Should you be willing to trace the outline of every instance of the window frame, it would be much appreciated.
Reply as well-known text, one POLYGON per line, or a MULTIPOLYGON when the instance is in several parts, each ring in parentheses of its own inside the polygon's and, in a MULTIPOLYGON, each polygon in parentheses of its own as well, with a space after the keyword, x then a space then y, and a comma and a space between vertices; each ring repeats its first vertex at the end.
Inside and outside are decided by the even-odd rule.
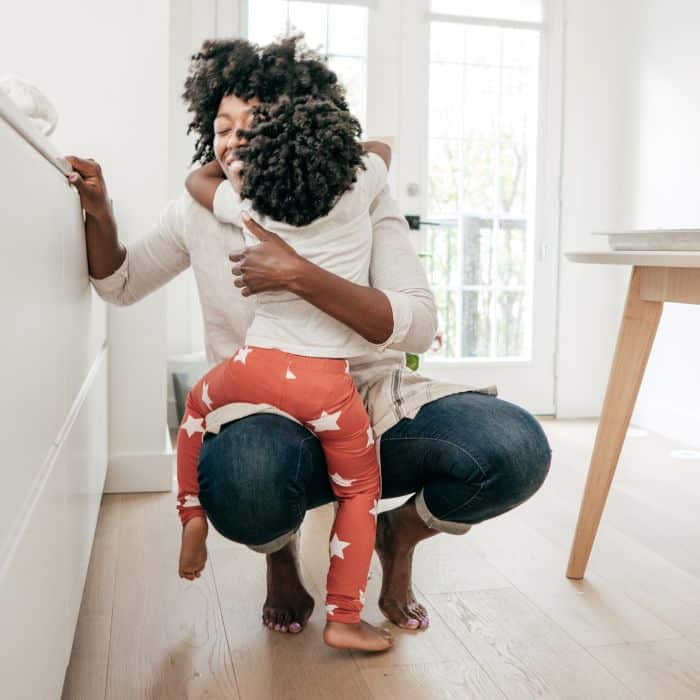
MULTIPOLYGON (((302 1, 306 3, 329 6, 333 5, 362 7, 368 10, 366 33, 365 55, 354 55, 329 52, 328 49, 330 41, 330 21, 326 21, 325 33, 326 59, 348 59, 362 62, 362 67, 364 74, 364 94, 361 101, 361 110, 355 109, 355 113, 364 127, 366 126, 368 97, 369 65, 369 28, 370 22, 369 9, 376 6, 378 0, 281 0, 287 3, 287 15, 285 23, 285 34, 290 35, 290 3, 296 1, 302 1)), ((251 5, 251 0, 240 0, 239 8, 241 35, 248 37, 249 21, 249 9, 251 5)))

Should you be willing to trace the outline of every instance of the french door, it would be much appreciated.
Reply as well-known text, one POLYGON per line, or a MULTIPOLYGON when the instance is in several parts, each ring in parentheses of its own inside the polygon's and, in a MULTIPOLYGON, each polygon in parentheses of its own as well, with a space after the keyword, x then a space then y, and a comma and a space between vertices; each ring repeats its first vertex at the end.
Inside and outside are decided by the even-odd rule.
POLYGON ((309 44, 324 54, 347 87, 351 109, 361 118, 367 137, 388 140, 394 148, 390 184, 403 212, 421 221, 410 236, 423 260, 438 304, 440 332, 434 348, 421 358, 421 372, 437 378, 480 386, 497 384, 500 396, 539 414, 554 414, 562 75, 562 0, 241 0, 212 9, 218 36, 244 35, 261 44, 283 34, 304 31, 309 44))
POLYGON ((559 3, 530 0, 416 0, 403 6, 399 142, 400 173, 397 189, 404 212, 419 214, 423 223, 415 236, 416 247, 422 256, 435 294, 440 322, 440 343, 422 358, 422 371, 437 378, 480 386, 497 384, 500 396, 539 414, 554 414, 561 121, 561 9, 559 3))

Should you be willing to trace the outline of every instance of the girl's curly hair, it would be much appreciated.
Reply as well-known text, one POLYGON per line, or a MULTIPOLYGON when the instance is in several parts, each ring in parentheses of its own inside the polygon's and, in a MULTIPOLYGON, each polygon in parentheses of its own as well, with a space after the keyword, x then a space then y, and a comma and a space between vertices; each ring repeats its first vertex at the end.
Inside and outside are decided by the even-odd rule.
POLYGON ((213 124, 222 98, 232 93, 245 101, 257 96, 262 103, 274 102, 284 95, 293 97, 306 96, 329 100, 341 110, 348 110, 344 87, 338 81, 336 75, 319 55, 307 48, 300 33, 262 47, 242 39, 204 41, 199 52, 192 56, 182 96, 189 112, 194 113, 186 133, 194 132, 197 136, 193 161, 204 164, 214 159, 213 143, 214 139, 213 124))
POLYGON ((294 226, 303 226, 328 213, 339 198, 356 181, 358 168, 364 168, 361 145, 358 140, 362 127, 356 118, 329 99, 304 95, 294 97, 284 96, 273 103, 263 103, 254 108, 251 129, 240 132, 246 143, 237 149, 239 158, 243 161, 241 198, 250 200, 255 210, 259 213, 294 226))

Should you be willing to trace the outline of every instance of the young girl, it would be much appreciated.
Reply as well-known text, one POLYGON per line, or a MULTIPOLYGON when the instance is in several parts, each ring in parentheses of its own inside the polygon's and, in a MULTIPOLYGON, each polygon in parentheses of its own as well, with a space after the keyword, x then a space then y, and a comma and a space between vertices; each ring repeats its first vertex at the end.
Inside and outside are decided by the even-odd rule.
MULTIPOLYGON (((208 412, 231 402, 269 403, 298 419, 318 437, 325 454, 331 484, 339 505, 330 537, 330 566, 327 581, 325 642, 331 646, 376 651, 387 649, 393 642, 389 633, 360 620, 375 535, 380 476, 371 423, 349 373, 347 358, 367 354, 370 345, 361 336, 297 296, 286 292, 268 292, 255 295, 256 310, 243 347, 231 358, 212 369, 191 389, 178 437, 178 509, 184 528, 180 561, 180 576, 198 577, 206 560, 206 519, 198 498, 197 466, 208 412)), ((382 143, 365 144, 365 155, 358 139, 361 127, 353 116, 330 101, 311 97, 283 98, 272 104, 261 104, 229 95, 223 99, 215 122, 214 150, 218 161, 189 175, 187 186, 194 198, 224 221, 241 226, 250 246, 259 242, 244 227, 248 217, 277 234, 301 256, 355 283, 368 285, 371 233, 369 206, 385 184, 391 151, 382 143), (248 131, 237 128, 250 120, 248 131)))

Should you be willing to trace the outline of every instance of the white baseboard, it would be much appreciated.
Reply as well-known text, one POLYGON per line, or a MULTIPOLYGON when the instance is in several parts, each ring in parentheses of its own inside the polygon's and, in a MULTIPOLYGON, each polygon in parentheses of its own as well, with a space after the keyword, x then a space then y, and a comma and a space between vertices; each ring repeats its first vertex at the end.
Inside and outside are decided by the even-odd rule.
POLYGON ((104 489, 104 493, 166 492, 171 492, 173 487, 173 475, 175 454, 171 451, 160 453, 135 453, 110 455, 104 489))

